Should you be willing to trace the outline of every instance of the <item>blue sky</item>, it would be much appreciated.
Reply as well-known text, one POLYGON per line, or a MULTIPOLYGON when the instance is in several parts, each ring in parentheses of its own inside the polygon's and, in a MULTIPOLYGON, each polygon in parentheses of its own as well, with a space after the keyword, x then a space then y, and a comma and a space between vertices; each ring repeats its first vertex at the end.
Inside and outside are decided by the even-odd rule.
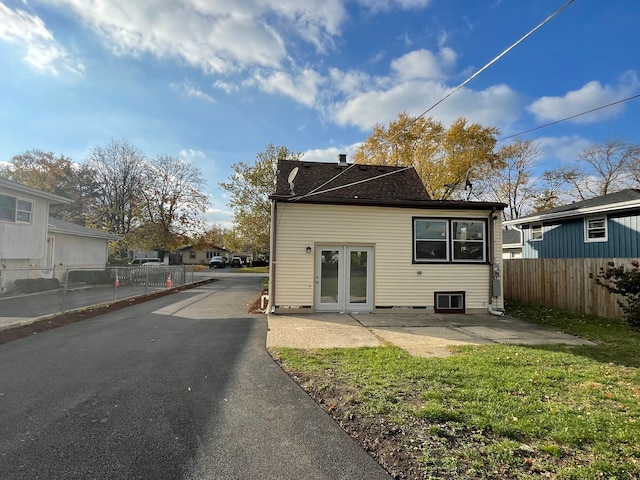
MULTIPOLYGON (((305 153, 306 160, 335 161, 338 153, 352 153, 376 122, 386 124, 402 112, 419 115, 564 4, 567 0, 121 0, 0 0, 0 162, 31 148, 52 151, 82 163, 94 146, 103 146, 112 139, 126 139, 150 157, 160 154, 181 155, 199 165, 206 179, 212 207, 207 216, 210 222, 229 224, 232 217, 218 183, 230 176, 233 162, 251 162, 270 143, 305 153)), ((459 117, 498 127, 502 136, 518 133, 640 93, 640 1, 576 0, 560 14, 468 84, 429 113, 446 125, 459 117)), ((540 141, 546 152, 540 169, 575 161, 576 154, 590 145, 614 137, 639 144, 640 98, 522 136, 540 141)))

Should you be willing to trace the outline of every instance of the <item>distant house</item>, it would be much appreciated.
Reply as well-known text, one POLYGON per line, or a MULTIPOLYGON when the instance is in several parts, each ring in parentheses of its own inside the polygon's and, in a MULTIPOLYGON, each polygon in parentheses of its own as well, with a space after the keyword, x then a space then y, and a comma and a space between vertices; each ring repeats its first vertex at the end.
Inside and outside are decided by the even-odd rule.
POLYGON ((522 230, 522 258, 640 258, 640 189, 627 189, 621 191, 570 204, 505 222, 505 225, 517 227, 522 230))
POLYGON ((431 200, 414 168, 348 164, 342 155, 338 163, 323 163, 282 160, 278 161, 275 192, 272 196, 269 309, 272 313, 301 312, 368 312, 401 309, 447 313, 481 312, 502 307, 500 273, 502 260, 501 221, 504 204, 488 202, 444 201, 431 200))
POLYGON ((215 245, 207 245, 209 246, 201 247, 188 246, 178 249, 182 256, 182 262, 187 265, 201 264, 202 265, 208 265, 211 258, 220 256, 225 258, 227 262, 230 261, 232 252, 222 247, 215 245))
POLYGON ((502 234, 502 259, 514 259, 522 257, 522 232, 514 228, 509 229, 503 229, 502 234))
POLYGON ((32 267, 51 268, 54 264, 54 253, 53 240, 49 233, 49 209, 51 204, 69 204, 72 200, 57 195, 41 191, 0 177, 0 264, 6 268, 27 268, 32 267))

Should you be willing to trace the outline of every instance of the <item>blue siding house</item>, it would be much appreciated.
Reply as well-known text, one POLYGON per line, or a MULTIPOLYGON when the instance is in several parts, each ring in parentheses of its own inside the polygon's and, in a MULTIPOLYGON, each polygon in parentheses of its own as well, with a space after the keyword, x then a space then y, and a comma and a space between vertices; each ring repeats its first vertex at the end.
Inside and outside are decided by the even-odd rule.
POLYGON ((522 258, 627 258, 640 257, 640 189, 627 189, 621 191, 559 207, 505 222, 503 224, 522 230, 522 258))

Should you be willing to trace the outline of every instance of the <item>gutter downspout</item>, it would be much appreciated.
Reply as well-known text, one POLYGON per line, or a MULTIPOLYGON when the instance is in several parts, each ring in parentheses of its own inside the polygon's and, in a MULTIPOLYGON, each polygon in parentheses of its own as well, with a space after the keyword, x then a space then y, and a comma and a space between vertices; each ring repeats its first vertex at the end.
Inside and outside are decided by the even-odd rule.
POLYGON ((270 261, 268 291, 268 297, 267 312, 275 313, 275 297, 276 275, 276 252, 277 220, 277 200, 273 199, 271 206, 271 217, 270 240, 270 253, 269 257, 270 261))
POLYGON ((487 307, 489 313, 496 316, 504 316, 505 313, 503 309, 498 308, 494 308, 492 303, 494 297, 498 297, 494 293, 494 282, 499 281, 499 276, 496 279, 496 275, 500 275, 498 270, 496 273, 497 264, 494 264, 494 251, 495 245, 493 244, 495 227, 494 215, 497 209, 493 208, 490 213, 489 218, 489 242, 490 246, 489 255, 489 285, 490 295, 487 307))

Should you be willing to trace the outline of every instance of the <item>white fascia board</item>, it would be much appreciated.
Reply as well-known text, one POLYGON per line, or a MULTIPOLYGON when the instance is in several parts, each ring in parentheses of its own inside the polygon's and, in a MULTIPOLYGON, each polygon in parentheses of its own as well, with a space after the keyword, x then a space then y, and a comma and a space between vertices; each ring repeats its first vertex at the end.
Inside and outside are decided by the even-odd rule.
POLYGON ((581 217, 601 213, 608 213, 616 211, 625 210, 636 208, 640 209, 640 200, 632 200, 634 201, 623 202, 615 204, 603 205, 585 208, 579 208, 575 210, 559 212, 547 214, 542 213, 538 215, 531 216, 503 222, 503 225, 514 226, 526 224, 542 222, 550 220, 561 219, 576 217, 581 217))
POLYGON ((32 188, 15 182, 0 178, 0 186, 26 196, 29 196, 43 198, 53 203, 64 204, 69 204, 73 202, 73 200, 62 196, 32 188))

